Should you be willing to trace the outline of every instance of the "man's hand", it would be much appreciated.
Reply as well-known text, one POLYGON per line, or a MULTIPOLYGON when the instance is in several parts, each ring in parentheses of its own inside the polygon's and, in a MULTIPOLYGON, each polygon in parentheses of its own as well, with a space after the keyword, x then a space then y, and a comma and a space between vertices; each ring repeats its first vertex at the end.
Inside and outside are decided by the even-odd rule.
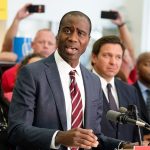
POLYGON ((124 23, 124 19, 122 14, 120 12, 112 10, 113 12, 117 12, 118 13, 118 17, 117 18, 112 20, 112 22, 118 26, 124 23))
POLYGON ((55 144, 58 145, 63 145, 67 147, 77 147, 87 149, 91 149, 93 147, 97 147, 99 143, 98 143, 97 139, 98 139, 94 134, 92 130, 90 129, 74 128, 76 129, 72 129, 67 131, 59 131, 57 135, 56 134, 55 144))
POLYGON ((150 134, 146 135, 144 135, 144 139, 145 141, 149 141, 150 143, 150 134))
POLYGON ((15 19, 19 20, 19 21, 29 16, 30 15, 32 14, 28 12, 28 6, 33 5, 30 3, 26 4, 17 12, 15 19))

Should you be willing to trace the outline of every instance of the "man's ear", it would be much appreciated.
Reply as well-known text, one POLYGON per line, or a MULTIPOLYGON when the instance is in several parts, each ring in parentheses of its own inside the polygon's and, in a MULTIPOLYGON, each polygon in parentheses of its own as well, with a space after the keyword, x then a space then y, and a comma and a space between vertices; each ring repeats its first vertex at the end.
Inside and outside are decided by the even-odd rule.
POLYGON ((31 45, 32 49, 33 48, 34 42, 32 40, 31 45))
POLYGON ((94 64, 95 64, 96 58, 97 60, 97 55, 93 53, 91 55, 91 63, 94 64))

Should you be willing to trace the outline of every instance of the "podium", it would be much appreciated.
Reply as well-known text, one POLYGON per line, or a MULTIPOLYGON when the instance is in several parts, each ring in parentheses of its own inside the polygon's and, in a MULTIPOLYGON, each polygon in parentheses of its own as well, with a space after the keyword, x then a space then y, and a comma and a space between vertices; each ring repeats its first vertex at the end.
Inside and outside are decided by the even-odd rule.
POLYGON ((133 150, 150 150, 150 146, 134 146, 133 150))
POLYGON ((134 146, 134 148, 132 149, 119 149, 122 150, 150 150, 150 146, 134 146))

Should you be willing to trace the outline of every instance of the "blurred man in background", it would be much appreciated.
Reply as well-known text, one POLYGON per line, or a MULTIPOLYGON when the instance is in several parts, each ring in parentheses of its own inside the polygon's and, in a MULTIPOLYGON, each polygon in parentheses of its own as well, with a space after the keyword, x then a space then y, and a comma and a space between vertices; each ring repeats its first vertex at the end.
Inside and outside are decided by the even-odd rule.
POLYGON ((138 130, 136 126, 131 125, 127 124, 125 125, 121 125, 111 121, 107 120, 106 115, 109 110, 119 111, 119 107, 123 107, 127 108, 129 104, 130 105, 137 105, 138 107, 138 96, 134 87, 124 82, 119 79, 115 78, 116 75, 119 71, 123 60, 123 56, 125 49, 124 45, 118 37, 113 35, 111 36, 105 36, 99 39, 94 43, 92 51, 92 59, 93 73, 95 73, 100 78, 102 86, 103 92, 103 112, 102 116, 101 125, 102 133, 104 133, 104 135, 122 140, 125 140, 134 142, 138 140, 138 130))
MULTIPOLYGON (((32 43, 31 46, 33 48, 33 52, 36 53, 40 53, 44 55, 46 57, 50 55, 56 48, 56 40, 54 34, 48 29, 41 29, 36 33, 35 38, 34 38, 32 43)), ((12 24, 8 30, 5 36, 2 48, 2 52, 12 52, 13 39, 17 34, 20 22, 27 17, 33 14, 28 12, 28 6, 32 5, 31 4, 27 4, 23 6, 17 13, 12 24)), ((25 31, 23 32, 27 32, 29 31, 25 31)))
MULTIPOLYGON (((36 34, 31 44, 32 50, 33 48, 33 53, 39 54, 43 56, 43 57, 47 57, 53 53, 55 51, 56 47, 56 39, 53 33, 48 29, 40 29, 36 34)), ((12 51, 13 39, 16 35, 21 21, 22 20, 31 15, 32 14, 28 12, 28 6, 32 5, 30 4, 26 4, 18 11, 11 26, 10 27, 7 32, 3 43, 2 53, 5 52, 10 53, 11 55, 12 51)), ((20 64, 16 64, 15 66, 5 71, 2 76, 2 87, 5 93, 6 92, 12 92, 15 82, 18 68, 20 64)), ((25 32, 27 32, 26 30, 25 32)))
MULTIPOLYGON (((140 54, 137 60, 137 69, 138 79, 136 83, 134 85, 137 89, 139 96, 140 100, 139 103, 140 101, 141 113, 141 119, 150 124, 150 52, 145 52, 140 54)), ((150 131, 145 129, 143 129, 144 138, 145 140, 149 140, 150 142, 150 131)))

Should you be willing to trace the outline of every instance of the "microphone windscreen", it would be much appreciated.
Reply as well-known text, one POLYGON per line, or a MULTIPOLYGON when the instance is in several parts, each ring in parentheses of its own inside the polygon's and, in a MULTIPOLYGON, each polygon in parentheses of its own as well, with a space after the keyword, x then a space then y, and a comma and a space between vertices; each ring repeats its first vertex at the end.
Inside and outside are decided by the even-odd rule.
POLYGON ((120 107, 119 110, 119 112, 124 113, 126 113, 128 111, 127 108, 124 107, 120 107))
POLYGON ((109 110, 106 115, 106 118, 111 121, 117 122, 118 121, 118 117, 122 114, 121 113, 116 111, 110 110, 109 110))

